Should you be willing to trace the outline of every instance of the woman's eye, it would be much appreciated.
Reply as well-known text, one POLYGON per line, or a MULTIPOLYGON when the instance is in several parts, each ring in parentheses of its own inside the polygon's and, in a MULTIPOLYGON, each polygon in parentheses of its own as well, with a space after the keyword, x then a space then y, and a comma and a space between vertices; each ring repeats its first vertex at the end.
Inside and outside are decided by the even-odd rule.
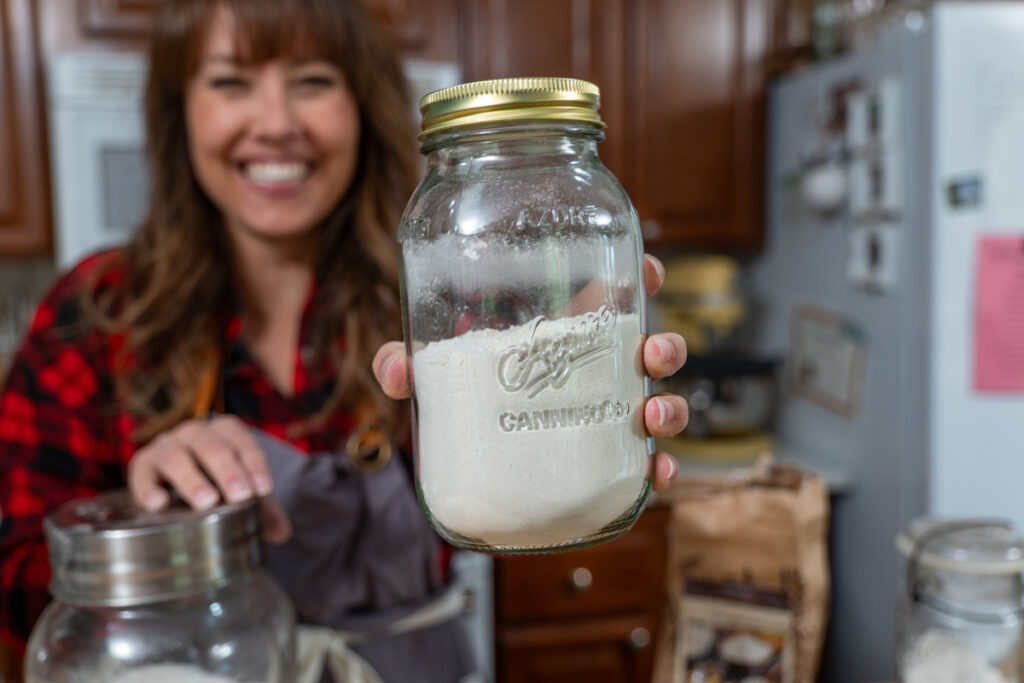
POLYGON ((305 76, 298 80, 302 86, 317 88, 327 88, 331 87, 335 84, 335 80, 333 77, 325 75, 312 75, 308 76, 305 76))
POLYGON ((240 89, 246 87, 246 82, 243 78, 231 76, 213 77, 209 82, 211 87, 215 89, 224 90, 240 89))

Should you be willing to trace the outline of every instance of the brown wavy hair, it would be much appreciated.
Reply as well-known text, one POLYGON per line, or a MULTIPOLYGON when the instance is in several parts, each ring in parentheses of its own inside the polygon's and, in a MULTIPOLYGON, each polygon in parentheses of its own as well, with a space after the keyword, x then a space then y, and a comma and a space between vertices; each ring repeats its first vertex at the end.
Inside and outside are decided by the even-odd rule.
POLYGON ((333 394, 307 422, 309 428, 342 406, 359 407, 393 430, 403 427, 402 406, 384 397, 372 373, 371 360, 380 343, 401 336, 397 254, 394 232, 416 179, 417 155, 406 82, 395 54, 366 8, 357 0, 165 0, 158 12, 151 41, 150 68, 145 96, 148 163, 151 175, 151 211, 117 260, 115 268, 125 274, 115 290, 93 288, 88 309, 102 328, 125 336, 115 385, 126 409, 140 419, 136 438, 143 441, 191 416, 199 391, 199 378, 211 364, 211 352, 221 344, 224 308, 232 281, 228 245, 221 215, 198 183, 189 159, 184 104, 186 83, 197 73, 207 28, 214 12, 225 8, 236 22, 238 56, 257 65, 281 56, 323 58, 340 67, 359 106, 361 133, 357 170, 347 194, 316 229, 319 238, 315 271, 318 297, 312 339, 315 350, 331 360, 338 378, 333 394), (343 354, 338 343, 343 333, 347 345, 343 354))

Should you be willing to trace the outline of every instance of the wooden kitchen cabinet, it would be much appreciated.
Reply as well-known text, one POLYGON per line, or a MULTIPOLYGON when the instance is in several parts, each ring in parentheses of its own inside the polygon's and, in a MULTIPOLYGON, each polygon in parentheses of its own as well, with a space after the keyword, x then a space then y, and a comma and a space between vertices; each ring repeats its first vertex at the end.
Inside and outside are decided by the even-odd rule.
POLYGON ((771 21, 768 1, 762 0, 638 0, 632 4, 630 88, 628 94, 633 135, 629 190, 644 224, 645 238, 658 246, 699 247, 751 250, 762 244, 763 144, 763 97, 771 21))
POLYGON ((462 32, 463 64, 466 81, 521 76, 569 76, 595 82, 601 90, 601 115, 607 126, 607 139, 599 145, 599 153, 605 165, 621 180, 626 170, 628 136, 625 104, 626 35, 623 29, 627 16, 628 0, 580 0, 552 2, 548 0, 463 0, 460 9, 460 28, 462 32))
POLYGON ((86 35, 94 36, 113 37, 121 36, 136 37, 144 36, 148 33, 152 18, 161 0, 78 0, 78 18, 81 29, 86 35))
POLYGON ((497 683, 645 683, 650 680, 657 632, 662 612, 666 557, 665 537, 669 508, 651 507, 643 514, 631 531, 619 539, 583 550, 545 555, 499 558, 495 567, 497 683))
POLYGON ((0 256, 37 256, 49 253, 52 241, 49 186, 42 85, 42 69, 40 65, 34 0, 0 0, 0 121, 0 256))
POLYGON ((608 125, 606 141, 598 148, 606 165, 622 182, 635 203, 650 247, 705 248, 755 251, 762 242, 763 94, 772 17, 767 0, 578 0, 559 2, 544 0, 463 0, 461 7, 465 68, 468 79, 522 76, 571 76, 596 82, 602 90, 601 113, 608 125))
POLYGON ((571 628, 552 626, 510 631, 503 634, 499 644, 503 662, 498 679, 500 683, 606 683, 647 682, 651 679, 653 646, 651 640, 656 624, 653 620, 645 620, 632 617, 620 617, 579 624, 571 628))
MULTIPOLYGON (((455 0, 363 0, 391 37, 398 50, 406 57, 447 61, 455 61, 458 57, 456 34, 455 0)), ((76 0, 78 4, 78 21, 82 32, 89 37, 140 39, 147 35, 160 0, 76 0)), ((70 0, 58 0, 65 3, 70 0)))

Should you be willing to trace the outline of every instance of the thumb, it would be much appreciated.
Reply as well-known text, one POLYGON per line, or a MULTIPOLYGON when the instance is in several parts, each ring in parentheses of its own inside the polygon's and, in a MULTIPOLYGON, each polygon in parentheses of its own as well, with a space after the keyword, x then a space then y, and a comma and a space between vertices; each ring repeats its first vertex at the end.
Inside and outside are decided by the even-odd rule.
POLYGON ((408 377, 408 363, 403 342, 392 341, 384 344, 378 351, 372 363, 373 371, 385 394, 393 399, 401 399, 408 398, 411 394, 408 377))

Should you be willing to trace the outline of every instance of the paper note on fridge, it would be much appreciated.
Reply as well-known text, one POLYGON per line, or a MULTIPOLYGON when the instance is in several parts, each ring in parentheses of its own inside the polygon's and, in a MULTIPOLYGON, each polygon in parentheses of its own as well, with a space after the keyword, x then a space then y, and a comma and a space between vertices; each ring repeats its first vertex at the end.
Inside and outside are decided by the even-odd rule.
POLYGON ((974 389, 979 392, 1024 392, 1024 235, 988 235, 980 238, 977 245, 974 323, 974 389))

